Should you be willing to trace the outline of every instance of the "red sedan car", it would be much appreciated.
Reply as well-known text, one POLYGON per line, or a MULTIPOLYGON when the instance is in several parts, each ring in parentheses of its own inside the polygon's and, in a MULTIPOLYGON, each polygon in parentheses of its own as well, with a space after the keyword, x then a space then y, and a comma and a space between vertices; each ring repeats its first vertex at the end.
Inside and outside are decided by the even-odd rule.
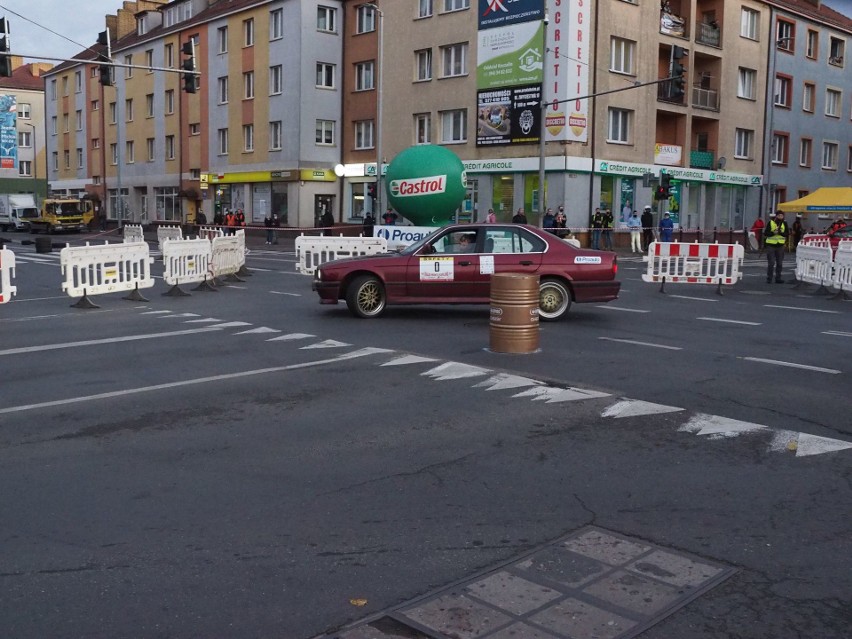
POLYGON ((464 224, 444 227, 399 252, 330 261, 317 268, 312 287, 319 295, 321 304, 334 304, 344 299, 351 313, 360 318, 378 317, 389 304, 489 304, 491 274, 505 272, 538 274, 540 279, 539 315, 542 320, 555 320, 565 315, 572 303, 608 302, 617 298, 621 283, 616 281, 617 259, 615 253, 579 248, 536 227, 514 224, 464 224))

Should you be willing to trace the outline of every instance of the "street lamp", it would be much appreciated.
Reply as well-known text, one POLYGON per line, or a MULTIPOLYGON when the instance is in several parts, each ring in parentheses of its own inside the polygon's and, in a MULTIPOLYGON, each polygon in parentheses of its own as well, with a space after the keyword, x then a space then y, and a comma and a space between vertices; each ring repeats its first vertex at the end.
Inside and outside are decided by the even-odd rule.
POLYGON ((546 80, 547 62, 547 35, 549 20, 549 16, 545 10, 543 21, 543 46, 544 48, 542 58, 543 63, 542 72, 542 93, 540 97, 540 137, 539 160, 539 195, 538 199, 539 217, 539 224, 543 219, 545 208, 545 164, 546 124, 547 102, 544 93, 547 84, 546 80))
POLYGON ((378 220, 378 216, 383 213, 382 203, 383 199, 382 176, 382 119, 383 115, 382 108, 383 44, 384 23, 383 25, 384 15, 375 3, 367 3, 361 6, 369 7, 378 14, 379 18, 378 23, 378 53, 377 60, 378 70, 376 76, 377 98, 376 137, 376 187, 375 210, 374 216, 378 220))
POLYGON ((775 39, 772 55, 771 75, 768 79, 767 84, 771 89, 769 97, 771 101, 770 105, 768 135, 766 135, 763 144, 763 159, 765 168, 767 200, 767 211, 770 216, 774 210, 775 198, 771 177, 771 172, 773 160, 773 155, 776 147, 775 143, 774 126, 774 116, 776 107, 775 100, 775 93, 777 81, 777 54, 778 50, 781 46, 795 39, 790 36, 775 39))

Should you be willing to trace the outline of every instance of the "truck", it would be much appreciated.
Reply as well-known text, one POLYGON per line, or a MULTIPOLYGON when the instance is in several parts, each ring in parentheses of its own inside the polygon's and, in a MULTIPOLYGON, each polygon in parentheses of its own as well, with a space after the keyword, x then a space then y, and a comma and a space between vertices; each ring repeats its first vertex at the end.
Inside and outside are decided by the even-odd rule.
POLYGON ((59 231, 86 231, 94 216, 94 209, 93 202, 87 199, 67 198, 49 198, 43 200, 41 208, 37 217, 27 219, 27 228, 34 233, 41 231, 48 233, 59 231))
POLYGON ((9 228, 16 230, 26 230, 29 219, 37 218, 40 213, 32 194, 0 194, 0 231, 6 232, 9 228))

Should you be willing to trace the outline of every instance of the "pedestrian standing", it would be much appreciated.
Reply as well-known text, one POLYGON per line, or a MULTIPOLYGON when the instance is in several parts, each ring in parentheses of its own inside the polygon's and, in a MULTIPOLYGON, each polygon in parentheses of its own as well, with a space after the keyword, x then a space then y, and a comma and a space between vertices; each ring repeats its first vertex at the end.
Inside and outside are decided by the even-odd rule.
POLYGON ((496 223, 496 215, 493 209, 494 208, 490 208, 486 217, 486 223, 496 223))
POLYGON ((389 206, 384 214, 382 218, 384 225, 395 225, 398 218, 397 213, 389 206))
POLYGON ((331 236, 334 224, 334 219, 333 215, 330 210, 326 210, 323 214, 321 219, 324 230, 324 235, 331 236))
POLYGON ((599 208, 596 208, 591 221, 592 238, 591 245, 591 249, 600 250, 600 243, 601 235, 604 223, 604 218, 599 208))
POLYGON ((776 283, 783 283, 784 281, 781 276, 782 272, 785 248, 789 234, 789 229, 787 224, 784 219, 784 213, 777 209, 774 216, 765 227, 764 234, 764 244, 767 256, 767 283, 771 283, 774 271, 776 283))
POLYGON ((273 222, 271 213, 266 215, 264 219, 264 225, 266 228, 266 244, 271 246, 273 239, 273 222))
POLYGON ((225 224, 227 228, 226 233, 228 235, 234 235, 236 231, 235 230, 237 223, 237 217, 235 212, 231 210, 226 212, 225 219, 225 224))
POLYGON ((365 215, 363 221, 363 237, 374 237, 374 231, 375 219, 372 212, 368 211, 365 215))
POLYGON ((765 225, 762 217, 758 216, 752 226, 750 230, 754 234, 757 245, 756 249, 760 250, 763 246, 764 232, 765 225))
POLYGON ((793 249, 795 250, 802 239, 804 235, 804 228, 802 222, 802 215, 797 213, 796 219, 792 225, 792 229, 793 249))
POLYGON ((278 230, 280 227, 280 219, 277 213, 273 213, 272 216, 273 238, 272 244, 278 244, 278 230))
POLYGON ((522 207, 521 207, 513 217, 511 222, 518 224, 527 224, 527 218, 522 207))
POLYGON ((643 212, 641 219, 643 231, 644 249, 646 251, 654 239, 653 232, 653 216, 651 207, 646 205, 643 212))
MULTIPOLYGON (((246 226, 246 222, 244 213, 242 209, 238 209, 236 216, 236 226, 243 228, 246 226)), ((236 234, 236 230, 234 230, 233 234, 236 234)))
POLYGON ((603 231, 602 229, 603 246, 605 250, 613 250, 612 236, 614 224, 614 216, 611 209, 605 209, 603 213, 603 231))
POLYGON ((671 242, 673 233, 674 224, 668 212, 665 212, 663 218, 659 223, 660 238, 662 242, 671 242))
POLYGON ((641 242, 641 233, 642 223, 637 212, 634 211, 630 218, 628 220, 627 225, 630 232, 631 242, 631 249, 633 253, 642 253, 641 242))
POLYGON ((546 231, 550 233, 554 233, 556 225, 556 219, 553 212, 552 208, 548 207, 544 216, 542 220, 542 228, 546 231))
POLYGON ((569 234, 569 230, 567 228, 567 220, 566 216, 564 212, 564 207, 560 206, 558 212, 556 216, 556 227, 555 234, 560 238, 565 238, 569 234))

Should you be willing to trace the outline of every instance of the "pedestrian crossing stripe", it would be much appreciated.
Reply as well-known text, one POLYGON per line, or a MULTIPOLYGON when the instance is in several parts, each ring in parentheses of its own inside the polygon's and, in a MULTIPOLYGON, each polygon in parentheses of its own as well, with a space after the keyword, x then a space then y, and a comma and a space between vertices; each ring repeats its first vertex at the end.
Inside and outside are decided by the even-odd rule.
POLYGON ((421 374, 432 377, 438 380, 449 380, 483 376, 491 372, 490 370, 470 365, 450 361, 421 374))
POLYGON ((291 341, 305 339, 315 337, 315 336, 311 334, 301 333, 292 333, 270 339, 266 341, 291 341))
POLYGON ((698 414, 691 418, 688 422, 678 429, 682 432, 689 432, 701 436, 709 436, 714 439, 738 436, 742 434, 754 432, 768 428, 763 425, 726 418, 714 415, 698 414))
POLYGON ((406 356, 398 357, 380 365, 383 366, 395 366, 404 365, 427 362, 439 361, 432 358, 423 357, 414 355, 404 355, 406 356))
POLYGON ((310 345, 301 347, 300 351, 301 350, 319 349, 332 348, 336 348, 350 346, 352 345, 350 344, 334 340, 326 340, 324 341, 310 345))
POLYGON ((609 397, 609 394, 600 392, 574 388, 572 387, 564 388, 549 386, 543 386, 541 387, 535 387, 514 395, 512 397, 531 397, 533 401, 543 401, 547 403, 555 403, 567 401, 574 401, 597 398, 609 397))
POLYGON ((640 400, 625 399, 607 408, 601 415, 603 417, 610 417, 619 418, 648 415, 683 411, 684 409, 679 407, 667 406, 640 400))
POLYGON ((542 382, 525 377, 508 374, 498 374, 488 379, 475 385, 474 388, 484 388, 488 391, 513 389, 537 385, 541 385, 542 382))

